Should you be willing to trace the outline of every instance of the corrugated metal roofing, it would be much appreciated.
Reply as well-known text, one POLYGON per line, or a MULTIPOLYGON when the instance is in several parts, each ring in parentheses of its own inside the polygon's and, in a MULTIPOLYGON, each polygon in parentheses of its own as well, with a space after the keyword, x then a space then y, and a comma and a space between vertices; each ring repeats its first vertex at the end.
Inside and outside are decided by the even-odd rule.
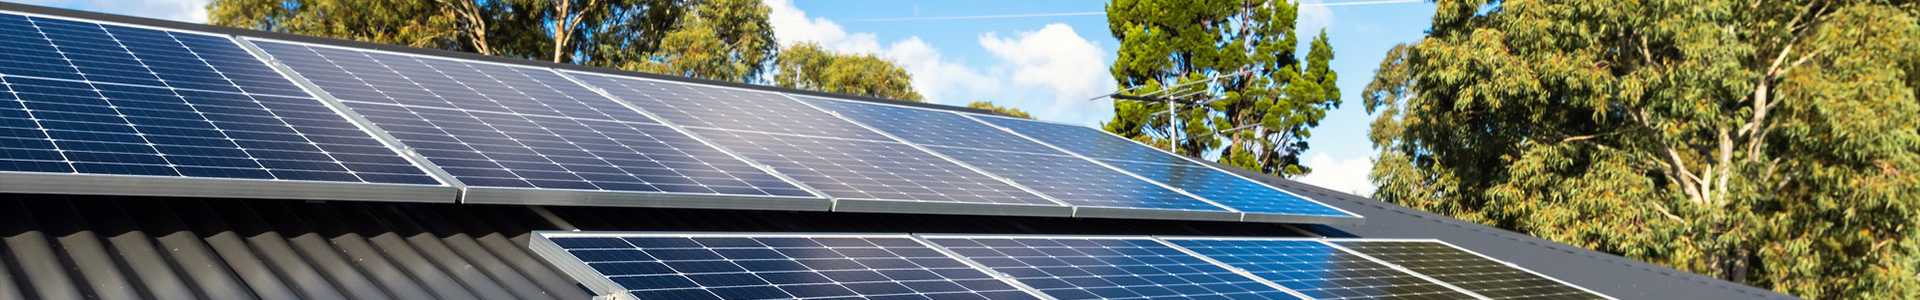
POLYGON ((796 232, 868 232, 1223 235, 1301 235, 1285 225, 1229 222, 1201 222, 754 211, 351 202, 32 195, 0 195, 0 295, 0 299, 585 299, 592 296, 527 250, 530 230, 796 232))

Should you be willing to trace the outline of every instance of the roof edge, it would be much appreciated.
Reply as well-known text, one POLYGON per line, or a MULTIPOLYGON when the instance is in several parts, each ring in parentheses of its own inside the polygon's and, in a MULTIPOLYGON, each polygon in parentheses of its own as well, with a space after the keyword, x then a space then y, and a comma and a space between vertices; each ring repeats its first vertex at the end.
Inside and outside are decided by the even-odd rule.
POLYGON ((689 83, 721 86, 757 90, 901 105, 987 115, 1008 116, 991 110, 941 104, 790 88, 660 74, 535 60, 438 49, 433 49, 268 31, 157 19, 16 3, 0 1, 0 10, 73 18, 86 19, 153 27, 309 43, 471 60, 544 68, 550 68, 689 83))

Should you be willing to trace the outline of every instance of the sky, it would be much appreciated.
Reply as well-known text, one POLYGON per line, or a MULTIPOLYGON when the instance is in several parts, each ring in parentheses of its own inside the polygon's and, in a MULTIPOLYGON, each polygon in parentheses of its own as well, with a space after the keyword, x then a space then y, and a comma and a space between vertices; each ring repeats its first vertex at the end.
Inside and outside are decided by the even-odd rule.
MULTIPOLYGON (((901 63, 913 77, 913 86, 931 102, 957 105, 984 100, 1030 112, 1040 119, 1093 126, 1112 117, 1110 101, 1088 99, 1114 91, 1115 83, 1108 71, 1119 47, 1102 14, 1107 1, 1079 0, 1039 1, 995 0, 762 0, 772 9, 771 22, 782 45, 811 40, 835 51, 874 54, 901 63)), ((1366 135, 1373 116, 1367 114, 1359 95, 1388 49, 1396 44, 1417 41, 1429 26, 1433 4, 1422 1, 1394 0, 1294 0, 1304 2, 1299 19, 1301 39, 1324 28, 1336 55, 1333 64, 1344 103, 1313 129, 1304 161, 1314 172, 1298 180, 1332 189, 1366 195, 1374 189, 1366 177, 1375 153, 1366 135)), ((190 22, 206 21, 205 0, 9 0, 31 4, 190 22)))

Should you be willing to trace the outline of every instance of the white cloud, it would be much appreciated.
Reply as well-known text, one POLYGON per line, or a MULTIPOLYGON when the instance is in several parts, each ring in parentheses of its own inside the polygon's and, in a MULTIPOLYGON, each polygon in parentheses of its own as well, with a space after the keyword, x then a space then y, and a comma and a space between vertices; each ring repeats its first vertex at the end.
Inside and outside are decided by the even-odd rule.
POLYGON ((1374 184, 1367 177, 1372 168, 1373 163, 1369 157, 1358 157, 1341 160, 1337 160, 1324 153, 1315 155, 1304 164, 1314 172, 1300 178, 1299 181, 1334 190, 1364 196, 1371 195, 1375 188, 1374 184))
POLYGON ((207 20, 206 0, 25 0, 26 4, 67 8, 151 18, 165 19, 184 22, 203 23, 207 20))
POLYGON ((1112 89, 1114 83, 1107 71, 1105 60, 1111 53, 1076 33, 1072 27, 1064 24, 1049 24, 1035 31, 1014 33, 1010 38, 991 31, 978 36, 979 44, 993 56, 991 61, 974 64, 942 54, 940 50, 916 36, 889 43, 882 43, 874 33, 849 32, 837 23, 825 18, 810 18, 790 0, 763 0, 770 8, 770 18, 776 37, 783 46, 803 42, 815 42, 830 50, 848 53, 869 53, 896 61, 912 75, 914 87, 932 103, 957 104, 987 99, 1001 105, 1026 110, 1043 119, 1088 124, 1104 121, 1112 112, 1109 101, 1088 101, 1084 99, 1112 89))
POLYGON ((1312 36, 1317 36, 1322 29, 1330 27, 1335 19, 1333 11, 1326 5, 1324 0, 1298 0, 1294 2, 1299 5, 1297 12, 1296 28, 1297 35, 1303 40, 1310 40, 1312 36))
POLYGON ((1044 26, 1039 31, 1017 33, 1013 38, 1000 38, 997 33, 989 32, 979 38, 981 45, 1002 61, 1004 67, 1012 73, 1015 84, 1044 90, 1041 100, 1051 102, 1040 115, 1060 118, 1065 114, 1093 111, 1111 111, 1109 101, 1088 101, 1083 99, 1112 89, 1116 85, 1107 70, 1107 63, 1102 59, 1108 52, 1092 42, 1078 35, 1070 25, 1055 23, 1044 26))

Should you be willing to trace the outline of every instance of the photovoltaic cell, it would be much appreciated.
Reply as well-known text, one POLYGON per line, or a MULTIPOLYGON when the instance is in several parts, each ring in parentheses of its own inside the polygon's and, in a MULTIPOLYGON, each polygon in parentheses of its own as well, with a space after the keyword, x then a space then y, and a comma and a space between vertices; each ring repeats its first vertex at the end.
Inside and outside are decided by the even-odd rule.
POLYGON ((1057 150, 983 123, 949 112, 859 103, 813 97, 800 96, 799 99, 878 129, 905 140, 927 146, 931 150, 1033 189, 1070 205, 1079 206, 1140 209, 1161 209, 1228 212, 1219 207, 1057 150))
POLYGON ((1120 169, 1180 189, 1242 212, 1269 214, 1348 217, 1352 215, 1321 203, 1308 199, 1164 152, 1154 149, 1087 127, 993 117, 977 117, 977 119, 998 125, 1073 152, 1099 160, 1120 169))
POLYGON ((0 171, 35 172, 438 185, 438 181, 273 70, 228 38, 213 36, 0 13, 0 68, 0 82, 6 94, 0 96, 0 171))
POLYGON ((1297 215, 1330 216, 1349 216, 1346 212, 1228 173, 1224 171, 1182 160, 1175 164, 1162 164, 1115 160, 1105 162, 1115 167, 1143 177, 1155 179, 1168 186, 1172 186, 1244 212, 1297 215))
POLYGON ((1337 244, 1352 250, 1436 279, 1472 292, 1494 299, 1610 299, 1601 296, 1443 243, 1427 241, 1338 241, 1337 244))
POLYGON ((868 125, 905 140, 922 145, 952 147, 1024 153, 1061 155, 1065 153, 994 127, 951 112, 938 111, 853 102, 806 96, 795 97, 820 108, 839 113, 843 116, 868 125))
POLYGON ((708 129, 693 129, 696 133, 755 161, 770 165, 777 171, 833 197, 840 198, 932 202, 1045 205, 1054 206, 1058 204, 904 144, 889 142, 829 139, 813 137, 708 129))
POLYGON ((1087 127, 998 117, 976 117, 980 120, 997 125, 1081 155, 1105 161, 1116 160, 1156 162, 1165 163, 1170 159, 1180 159, 1167 153, 1087 127))
POLYGON ((547 238, 556 246, 637 299, 916 299, 1039 299, 1022 290, 908 237, 814 236, 675 236, 587 235, 547 238))
POLYGON ((810 193, 577 84, 551 70, 256 40, 254 44, 468 186, 603 191, 812 197, 810 193))
POLYGON ((1168 241, 1196 253, 1245 271, 1316 299, 1477 299, 1472 296, 1433 282, 1317 241, 1307 240, 1227 240, 1205 239, 1169 239, 1168 241))
POLYGON ((934 146, 928 148, 967 164, 1004 177, 1056 199, 1074 206, 1204 211, 1229 212, 1219 207, 1148 182, 1076 157, 1060 155, 1019 154, 971 149, 934 146))
POLYGON ((1285 292, 1150 239, 1102 238, 1003 238, 981 237, 930 237, 928 241, 1058 299, 1301 299, 1285 292))
POLYGON ((878 141, 892 141, 887 137, 827 113, 775 93, 677 83, 664 81, 628 78, 573 72, 568 72, 587 84, 604 89, 610 95, 629 102, 674 124, 689 127, 738 130, 795 135, 878 141))

